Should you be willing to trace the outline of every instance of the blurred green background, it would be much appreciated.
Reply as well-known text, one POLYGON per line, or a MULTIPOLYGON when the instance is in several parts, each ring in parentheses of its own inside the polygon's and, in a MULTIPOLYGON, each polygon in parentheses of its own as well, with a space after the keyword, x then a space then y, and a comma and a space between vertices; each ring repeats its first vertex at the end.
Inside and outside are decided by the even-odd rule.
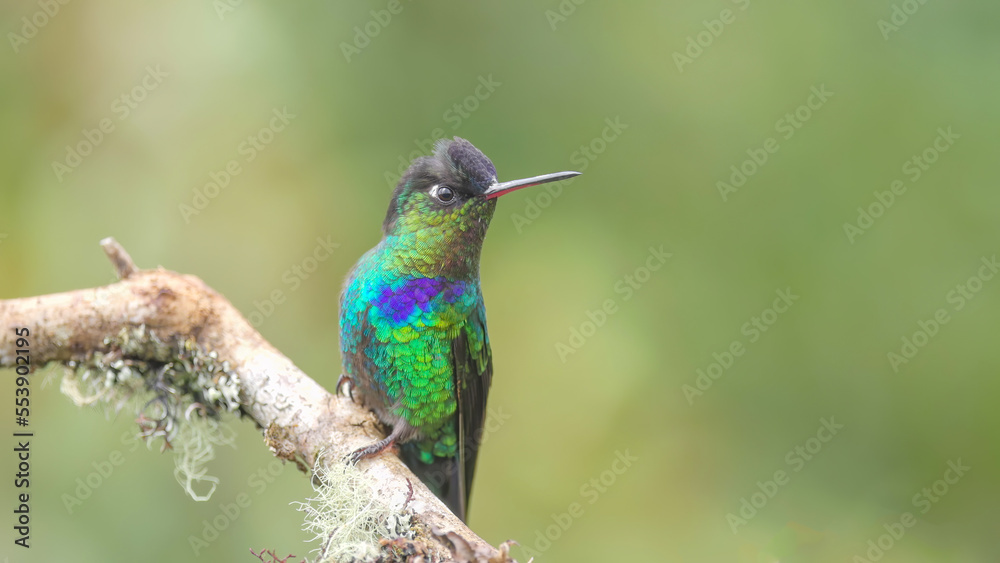
MULTIPOLYGON (((42 0, 0 5, 0 216, 0 298, 24 297, 110 283, 114 277, 97 241, 115 235, 140 265, 196 274, 257 320, 264 336, 328 389, 340 374, 336 319, 340 281, 354 261, 377 241, 393 174, 440 135, 467 137, 493 159, 502 179, 584 167, 585 175, 553 193, 537 187, 506 196, 499 205, 481 263, 496 370, 489 406, 501 422, 482 448, 469 525, 490 542, 518 539, 517 559, 539 561, 1000 561, 998 512, 1000 349, 995 345, 1000 284, 987 264, 1000 250, 996 159, 1000 118, 998 4, 981 1, 771 2, 382 2, 69 2, 42 0), (308 275, 295 275, 320 238, 340 245, 308 275), (225 189, 205 187, 232 165, 225 189), (277 289, 288 299, 271 310, 264 301, 277 289), (797 296, 790 307, 777 300, 779 290, 797 296), (948 323, 928 324, 942 308, 948 323)), ((172 458, 129 443, 135 423, 76 408, 40 375, 33 384, 32 549, 14 547, 10 508, 4 508, 0 554, 12 561, 252 561, 248 547, 307 555, 301 516, 288 504, 309 495, 308 479, 289 466, 263 480, 272 459, 249 423, 233 422, 238 448, 221 450, 210 468, 223 482, 210 502, 195 503, 174 483, 172 458), (242 492, 253 502, 197 555, 189 543, 242 492), (117 452, 124 459, 81 504, 66 507, 66 497, 117 452)), ((15 462, 8 437, 0 468, 12 475, 15 462)), ((3 477, 2 506, 13 506, 12 479, 3 477)), ((5 372, 4 405, 14 388, 5 372)))

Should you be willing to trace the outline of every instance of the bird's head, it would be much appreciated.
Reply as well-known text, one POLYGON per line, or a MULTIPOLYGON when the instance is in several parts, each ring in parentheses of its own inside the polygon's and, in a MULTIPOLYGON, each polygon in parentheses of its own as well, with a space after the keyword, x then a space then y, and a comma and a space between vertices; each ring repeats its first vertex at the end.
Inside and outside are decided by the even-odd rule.
POLYGON ((467 140, 457 137, 453 140, 445 139, 438 141, 434 155, 417 158, 403 175, 394 191, 383 226, 384 235, 400 235, 428 229, 434 229, 481 242, 494 212, 497 197, 521 188, 569 178, 578 175, 578 172, 562 172, 502 183, 497 180, 496 170, 491 160, 467 140))

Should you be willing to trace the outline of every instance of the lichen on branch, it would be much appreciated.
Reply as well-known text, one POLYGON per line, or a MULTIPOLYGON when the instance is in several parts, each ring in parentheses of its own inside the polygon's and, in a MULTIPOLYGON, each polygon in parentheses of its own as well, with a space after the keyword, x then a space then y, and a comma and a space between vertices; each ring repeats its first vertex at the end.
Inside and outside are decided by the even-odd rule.
POLYGON ((69 360, 64 363, 69 369, 63 377, 61 389, 77 406, 103 406, 116 415, 124 411, 134 416, 148 445, 161 438, 161 450, 175 449, 175 476, 187 494, 197 501, 209 500, 219 480, 208 474, 207 465, 215 456, 215 446, 232 445, 232 431, 222 425, 220 418, 223 413, 238 413, 240 388, 239 378, 226 361, 219 359, 216 351, 206 352, 192 339, 162 339, 144 325, 136 327, 122 327, 117 334, 102 339, 107 350, 90 352, 83 360, 69 360))

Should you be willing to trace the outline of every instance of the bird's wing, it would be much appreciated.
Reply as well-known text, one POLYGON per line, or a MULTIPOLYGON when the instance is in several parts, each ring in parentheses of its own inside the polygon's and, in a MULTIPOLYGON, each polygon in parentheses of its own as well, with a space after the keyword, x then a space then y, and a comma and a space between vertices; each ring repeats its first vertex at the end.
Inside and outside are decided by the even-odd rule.
POLYGON ((456 392, 458 419, 458 470, 452 481, 458 487, 462 513, 458 515, 464 520, 474 475, 478 450, 483 438, 483 428, 485 420, 487 397, 492 377, 492 359, 487 332, 484 305, 481 299, 459 331, 452 343, 454 374, 454 387, 456 392))

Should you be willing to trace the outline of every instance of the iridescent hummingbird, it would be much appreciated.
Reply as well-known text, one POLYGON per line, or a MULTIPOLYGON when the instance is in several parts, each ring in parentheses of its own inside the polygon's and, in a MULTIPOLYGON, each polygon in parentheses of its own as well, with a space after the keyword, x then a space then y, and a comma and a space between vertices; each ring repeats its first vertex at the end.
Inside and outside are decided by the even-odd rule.
POLYGON ((344 374, 340 379, 350 381, 352 393, 385 424, 393 429, 387 438, 353 452, 353 461, 373 456, 398 444, 401 459, 461 518, 465 519, 492 376, 492 360, 479 274, 480 255, 487 229, 496 207, 496 197, 518 189, 574 177, 579 172, 563 172, 499 183, 493 163, 466 139, 439 140, 433 155, 415 159, 394 190, 382 228, 383 240, 361 257, 346 279, 340 302, 340 335, 344 374))

